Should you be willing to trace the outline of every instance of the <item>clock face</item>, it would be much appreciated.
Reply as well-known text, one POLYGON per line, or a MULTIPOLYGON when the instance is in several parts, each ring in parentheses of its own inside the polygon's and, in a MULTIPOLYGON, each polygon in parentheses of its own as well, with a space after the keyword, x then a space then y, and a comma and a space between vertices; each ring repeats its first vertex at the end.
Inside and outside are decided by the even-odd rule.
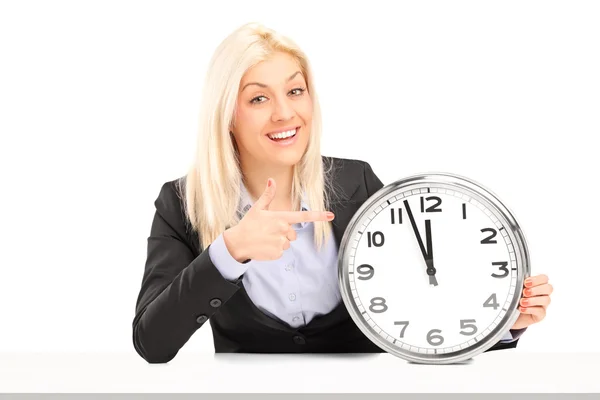
POLYGON ((490 341, 489 337, 497 334, 509 318, 513 315, 520 297, 524 270, 511 225, 503 217, 501 212, 476 193, 459 187, 443 184, 428 184, 420 187, 414 185, 397 188, 366 207, 353 225, 344 250, 345 266, 340 272, 346 295, 363 330, 368 329, 371 335, 397 353, 414 356, 418 359, 439 359, 465 353, 490 341))

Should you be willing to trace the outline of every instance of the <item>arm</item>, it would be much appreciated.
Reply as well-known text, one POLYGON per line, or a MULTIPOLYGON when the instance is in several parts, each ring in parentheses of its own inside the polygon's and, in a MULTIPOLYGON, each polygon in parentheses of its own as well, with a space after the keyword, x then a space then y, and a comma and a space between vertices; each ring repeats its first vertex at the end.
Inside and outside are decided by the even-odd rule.
POLYGON ((250 259, 240 262, 233 256, 229 250, 225 240, 224 233, 223 233, 218 236, 208 248, 209 255, 215 266, 226 279, 233 282, 241 278, 243 274, 247 271, 248 267, 247 263, 251 260, 250 259))
POLYGON ((156 208, 147 247, 147 256, 143 278, 136 304, 135 316, 133 322, 133 342, 136 352, 150 363, 165 363, 173 359, 194 332, 202 326, 239 288, 236 284, 225 279, 213 263, 209 255, 210 245, 196 257, 186 239, 186 231, 181 204, 172 183, 165 183, 155 203, 156 208), (221 300, 211 303, 213 299, 221 300))
POLYGON ((501 341, 505 343, 509 343, 518 340, 523 333, 527 329, 525 328, 521 329, 510 329, 505 335, 502 339, 501 341))
MULTIPOLYGON (((527 328, 521 329, 510 329, 509 332, 512 337, 513 338, 509 340, 505 337, 493 346, 486 350, 484 352, 490 351, 506 349, 512 348, 516 348, 519 339, 527 328)), ((507 335, 508 337, 508 332, 507 335)))

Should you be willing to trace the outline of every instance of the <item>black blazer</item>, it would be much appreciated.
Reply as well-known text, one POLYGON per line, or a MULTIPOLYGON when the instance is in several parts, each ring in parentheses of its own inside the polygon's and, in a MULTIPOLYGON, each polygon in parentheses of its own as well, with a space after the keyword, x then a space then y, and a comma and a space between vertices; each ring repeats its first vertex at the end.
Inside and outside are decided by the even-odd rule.
MULTIPOLYGON (((133 342, 136 352, 150 363, 164 363, 172 360, 193 334, 208 321, 213 331, 215 352, 282 353, 346 353, 384 352, 360 331, 349 315, 342 300, 331 313, 313 318, 306 326, 295 328, 272 318, 257 308, 248 296, 240 279, 235 282, 227 281, 215 267, 208 254, 208 247, 203 251, 199 249, 198 234, 185 219, 182 200, 178 197, 175 186, 177 179, 164 184, 155 202, 156 208, 148 241, 146 264, 133 321, 133 342)), ((365 161, 322 156, 325 165, 334 164, 334 187, 342 192, 342 197, 333 202, 331 211, 335 214, 332 226, 338 248, 348 223, 360 206, 384 185, 365 161)), ((516 347, 518 340, 510 343, 498 343, 486 351, 516 347)))

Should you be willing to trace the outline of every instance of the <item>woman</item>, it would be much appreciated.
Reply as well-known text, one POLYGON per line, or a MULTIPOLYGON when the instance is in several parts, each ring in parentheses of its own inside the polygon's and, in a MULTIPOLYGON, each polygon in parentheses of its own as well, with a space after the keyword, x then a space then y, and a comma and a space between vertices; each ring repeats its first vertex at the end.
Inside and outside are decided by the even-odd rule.
MULTIPOLYGON (((151 363, 163 363, 172 360, 194 332, 208 321, 213 330, 215 352, 382 352, 353 323, 342 302, 337 281, 337 250, 346 227, 359 206, 383 186, 367 162, 322 156, 320 152, 321 121, 313 74, 306 55, 290 40, 258 24, 248 24, 239 28, 221 43, 214 54, 206 77, 195 163, 186 176, 164 184, 155 202, 156 210, 148 240, 147 260, 133 324, 133 343, 138 354, 151 363)), ((543 318, 539 311, 522 315, 509 336, 489 350, 515 347, 520 333, 531 323, 543 318)), ((528 309, 545 310, 550 287, 541 275, 534 279, 537 303, 528 309)))

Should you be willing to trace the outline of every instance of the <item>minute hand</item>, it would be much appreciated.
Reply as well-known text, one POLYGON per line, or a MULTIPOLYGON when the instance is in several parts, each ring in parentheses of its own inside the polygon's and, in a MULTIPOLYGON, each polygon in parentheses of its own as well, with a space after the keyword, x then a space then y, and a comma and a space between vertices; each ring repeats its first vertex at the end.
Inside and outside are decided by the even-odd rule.
POLYGON ((404 204, 410 219, 412 227, 416 237, 424 259, 427 266, 427 273, 429 276, 429 283, 435 286, 439 285, 438 284, 435 275, 436 270, 434 266, 433 259, 432 247, 431 232, 430 220, 425 220, 426 226, 426 230, 427 250, 425 248, 417 227, 412 213, 408 201, 404 199, 404 204))

